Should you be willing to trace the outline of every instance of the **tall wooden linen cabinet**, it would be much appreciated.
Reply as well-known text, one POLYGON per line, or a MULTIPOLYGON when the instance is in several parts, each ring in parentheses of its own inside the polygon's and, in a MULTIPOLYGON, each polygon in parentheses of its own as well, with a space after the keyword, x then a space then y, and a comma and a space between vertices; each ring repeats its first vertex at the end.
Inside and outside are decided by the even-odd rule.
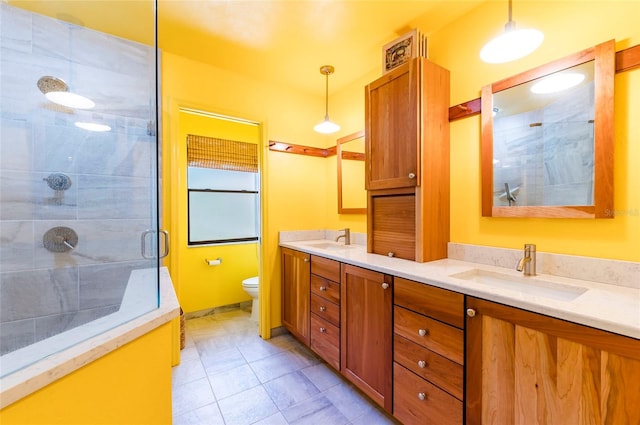
POLYGON ((365 88, 365 120, 366 164, 365 185, 368 192, 367 248, 369 252, 422 262, 446 258, 449 238, 449 154, 449 71, 423 58, 415 58, 369 84, 365 88))

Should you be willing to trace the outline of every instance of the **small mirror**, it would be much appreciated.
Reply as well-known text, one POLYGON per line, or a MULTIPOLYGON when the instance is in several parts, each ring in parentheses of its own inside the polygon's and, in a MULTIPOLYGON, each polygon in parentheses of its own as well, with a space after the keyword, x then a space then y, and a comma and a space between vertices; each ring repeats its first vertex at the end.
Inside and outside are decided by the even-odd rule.
POLYGON ((610 41, 565 58, 484 87, 482 94, 482 216, 519 217, 551 217, 604 218, 613 216, 613 78, 615 70, 614 42, 610 41))
POLYGON ((367 194, 364 181, 365 175, 365 154, 364 131, 360 131, 341 138, 337 140, 336 148, 337 164, 338 198, 338 214, 366 214, 367 194))

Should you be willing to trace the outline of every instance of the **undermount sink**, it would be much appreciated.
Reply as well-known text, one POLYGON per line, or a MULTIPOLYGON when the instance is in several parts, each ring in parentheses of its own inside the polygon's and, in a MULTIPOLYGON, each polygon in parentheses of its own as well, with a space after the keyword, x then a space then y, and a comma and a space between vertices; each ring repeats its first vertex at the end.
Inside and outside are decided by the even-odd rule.
POLYGON ((330 250, 337 250, 350 249, 356 247, 352 245, 346 245, 338 243, 330 242, 321 242, 323 243, 310 244, 306 245, 311 248, 330 250))
POLYGON ((535 277, 513 276, 506 274, 479 269, 472 269, 467 271, 450 275, 450 277, 506 289, 519 292, 525 294, 553 299, 563 301, 572 301, 587 291, 587 288, 563 284, 540 279, 535 277))

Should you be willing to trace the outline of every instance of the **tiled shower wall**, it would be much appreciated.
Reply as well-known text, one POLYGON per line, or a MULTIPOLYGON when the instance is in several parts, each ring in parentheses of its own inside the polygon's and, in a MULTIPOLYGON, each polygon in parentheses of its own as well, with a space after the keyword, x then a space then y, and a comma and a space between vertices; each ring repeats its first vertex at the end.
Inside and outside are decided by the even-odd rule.
POLYGON ((155 128, 155 48, 34 14, 0 3, 0 120, 0 355, 118 310, 131 269, 157 266, 156 260, 143 259, 141 252, 141 233, 156 226, 156 137, 150 129, 155 128), (61 78, 69 84, 70 90, 93 99, 97 106, 91 111, 75 110, 53 104, 45 98, 36 85, 39 78, 48 75, 61 78), (71 227, 78 235, 76 250, 54 253, 44 248, 43 237, 46 231, 57 226, 71 227), (71 186, 65 191, 51 189, 44 179, 56 172, 70 177, 71 186), (113 129, 104 133, 91 132, 75 127, 75 121, 103 121, 113 129))
MULTIPOLYGON (((542 108, 501 118, 494 117, 494 160, 501 161, 494 165, 494 194, 505 194, 504 184, 508 182, 510 191, 518 189, 516 205, 593 205, 594 153, 594 83, 590 82, 571 89, 570 94, 542 108)), ((494 205, 507 206, 508 201, 505 195, 494 196, 494 205)))

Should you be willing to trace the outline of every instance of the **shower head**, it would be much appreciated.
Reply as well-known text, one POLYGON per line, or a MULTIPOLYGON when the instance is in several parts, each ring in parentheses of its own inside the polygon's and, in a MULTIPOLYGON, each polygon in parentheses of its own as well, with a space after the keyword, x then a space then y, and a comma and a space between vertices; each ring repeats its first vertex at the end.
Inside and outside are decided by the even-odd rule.
POLYGON ((68 87, 67 83, 63 80, 59 78, 51 76, 43 76, 38 80, 37 85, 41 92, 45 95, 50 92, 68 92, 68 87))
POLYGON ((96 104, 90 99, 86 97, 70 92, 67 83, 63 80, 59 78, 51 76, 43 76, 38 80, 37 85, 40 90, 48 100, 57 104, 71 108, 84 109, 92 109, 96 104))

